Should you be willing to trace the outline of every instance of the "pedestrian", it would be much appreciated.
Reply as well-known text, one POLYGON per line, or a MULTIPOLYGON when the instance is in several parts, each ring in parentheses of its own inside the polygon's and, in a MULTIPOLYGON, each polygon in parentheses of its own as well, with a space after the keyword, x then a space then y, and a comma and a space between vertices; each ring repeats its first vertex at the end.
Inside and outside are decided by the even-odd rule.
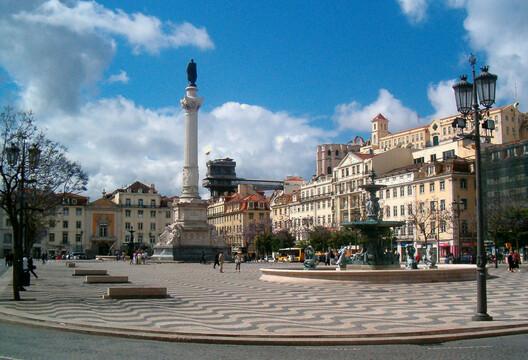
POLYGON ((241 253, 237 253, 235 256, 235 271, 240 272, 242 259, 242 255, 241 253))
POLYGON ((416 263, 418 264, 420 262, 421 258, 421 256, 419 252, 418 251, 415 257, 416 263))
POLYGON ((508 266, 508 271, 510 272, 514 272, 514 258, 513 253, 511 250, 506 259, 508 266))
POLYGON ((22 286, 30 286, 30 279, 29 268, 28 259, 25 255, 22 260, 22 269, 23 273, 22 286))
POLYGON ((200 264, 201 263, 206 264, 205 253, 202 249, 201 256, 200 264))
POLYGON ((222 252, 220 252, 218 256, 219 268, 220 273, 223 273, 224 271, 223 272, 224 257, 222 252))
POLYGON ((36 267, 33 262, 33 258, 30 256, 28 259, 28 269, 30 273, 32 273, 35 278, 38 278, 37 274, 33 271, 37 268, 36 267))
POLYGON ((325 265, 329 266, 330 264, 330 259, 331 259, 330 255, 330 251, 327 251, 325 255, 325 265))
POLYGON ((519 269, 520 261, 521 263, 520 254, 516 251, 514 251, 513 254, 513 261, 514 265, 513 268, 515 269, 519 269))
POLYGON ((220 265, 219 261, 219 257, 220 253, 217 253, 215 256, 213 268, 215 269, 218 264, 218 266, 220 265))

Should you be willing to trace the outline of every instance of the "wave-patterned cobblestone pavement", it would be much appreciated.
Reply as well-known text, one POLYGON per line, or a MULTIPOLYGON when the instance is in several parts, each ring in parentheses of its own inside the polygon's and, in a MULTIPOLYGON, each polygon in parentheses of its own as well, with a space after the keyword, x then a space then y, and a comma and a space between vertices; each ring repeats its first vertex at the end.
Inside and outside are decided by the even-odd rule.
MULTIPOLYGON (((260 281, 260 267, 287 267, 282 264, 242 264, 242 273, 234 273, 234 264, 226 264, 224 273, 220 273, 210 265, 169 263, 165 264, 131 265, 124 262, 77 262, 77 268, 106 269, 111 275, 128 275, 131 283, 112 286, 156 286, 167 287, 170 299, 103 300, 101 296, 111 284, 83 284, 84 277, 71 277, 73 270, 60 261, 37 265, 38 279, 32 278, 32 285, 21 296, 32 301, 11 302, 10 270, 0 278, 0 311, 15 313, 38 319, 50 319, 71 324, 100 325, 123 329, 136 327, 176 332, 258 336, 265 334, 283 336, 294 335, 375 334, 402 331, 422 331, 483 324, 469 321, 476 308, 476 282, 420 284, 367 284, 347 282, 329 282, 313 284, 282 284, 260 281)), ((528 323, 528 290, 525 285, 528 279, 528 272, 510 273, 502 267, 488 269, 493 277, 488 280, 488 313, 494 317, 494 324, 528 323)))

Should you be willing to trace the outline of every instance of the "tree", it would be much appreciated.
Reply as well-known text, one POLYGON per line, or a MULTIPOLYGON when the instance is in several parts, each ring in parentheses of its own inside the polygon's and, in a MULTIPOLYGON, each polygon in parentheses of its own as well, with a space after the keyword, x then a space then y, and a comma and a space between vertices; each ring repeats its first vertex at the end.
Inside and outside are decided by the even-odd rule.
POLYGON ((285 230, 281 230, 272 235, 271 242, 271 249, 274 253, 275 252, 282 248, 289 248, 293 247, 295 243, 295 239, 291 233, 289 231, 285 230))
POLYGON ((330 235, 329 246, 334 249, 339 249, 343 246, 348 245, 353 245, 351 244, 357 245, 360 241, 357 231, 347 227, 331 233, 330 235))
POLYGON ((317 226, 308 232, 308 241, 315 251, 326 251, 330 243, 330 231, 326 228, 321 226, 317 226))
POLYGON ((452 220, 452 215, 450 211, 446 209, 439 209, 437 201, 430 201, 429 205, 424 202, 415 202, 411 208, 408 215, 409 221, 414 227, 416 229, 417 239, 423 238, 426 249, 427 247, 427 240, 432 237, 436 237, 442 223, 446 224, 450 224, 452 220))
POLYGON ((20 300, 19 291, 21 287, 22 263, 23 254, 28 255, 36 235, 41 231, 44 218, 57 206, 62 203, 63 194, 84 191, 87 183, 87 177, 79 165, 66 157, 66 148, 56 142, 47 139, 44 133, 38 129, 34 122, 34 118, 32 112, 16 112, 8 106, 0 115, 1 140, 0 169, 0 207, 5 211, 13 229, 13 294, 14 300, 20 300))

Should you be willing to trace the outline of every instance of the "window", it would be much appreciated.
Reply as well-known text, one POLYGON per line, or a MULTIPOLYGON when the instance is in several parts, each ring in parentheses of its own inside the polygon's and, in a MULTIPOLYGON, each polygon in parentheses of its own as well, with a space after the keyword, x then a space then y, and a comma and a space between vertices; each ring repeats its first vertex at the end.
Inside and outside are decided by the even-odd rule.
POLYGON ((54 242, 55 240, 55 233, 49 233, 49 242, 54 242))
POLYGON ((138 242, 142 243, 143 241, 143 234, 139 234, 138 237, 138 242))
POLYGON ((69 214, 69 208, 65 207, 63 209, 63 216, 68 216, 69 214))
POLYGON ((143 207, 144 206, 143 201, 143 199, 138 199, 138 205, 139 207, 143 207))
POLYGON ((468 233, 468 224, 467 220, 462 220, 461 223, 461 234, 463 235, 467 235, 468 233))
POLYGON ((455 156, 455 152, 454 150, 450 150, 448 151, 444 151, 443 154, 443 160, 448 160, 446 159, 454 158, 455 156))
MULTIPOLYGON (((56 224, 56 221, 52 219, 50 220, 49 221, 49 226, 50 228, 54 228, 56 224)), ((8 225, 6 224, 6 226, 10 226, 8 225)))
POLYGON ((68 228, 68 221, 66 220, 64 221, 63 222, 63 228, 66 229, 68 228))
POLYGON ((429 190, 430 192, 434 192, 435 190, 435 183, 433 182, 429 184, 430 189, 429 190))
POLYGON ((82 216, 82 208, 76 208, 76 216, 82 216))
POLYGON ((467 201, 468 200, 464 198, 462 199, 461 200, 462 210, 467 210, 468 206, 467 201))
POLYGON ((388 205, 386 208, 386 216, 387 218, 390 217, 390 208, 388 205))
POLYGON ((413 211, 412 210, 412 204, 408 204, 407 209, 408 207, 408 214, 411 215, 412 215, 413 211))
POLYGON ((407 187, 407 195, 410 196, 412 195, 412 187, 413 186, 409 185, 407 187))
POLYGON ((149 236, 149 240, 150 244, 154 244, 155 242, 155 235, 151 234, 149 236))
POLYGON ((445 220, 441 220, 440 223, 440 232, 446 232, 447 227, 446 222, 445 220))
POLYGON ((171 213, 170 210, 168 211, 166 211, 166 218, 170 218, 171 217, 171 213))
POLYGON ((397 188, 393 188, 393 197, 395 197, 396 198, 398 194, 397 188))
POLYGON ((143 216, 143 210, 138 210, 138 217, 142 218, 143 216))
POLYGON ((397 206, 393 206, 393 216, 397 217, 395 216, 397 216, 397 212, 398 208, 397 206))
POLYGON ((401 197, 405 196, 405 189, 402 185, 402 187, 400 187, 400 195, 401 197))
POLYGON ((432 211, 436 211, 436 201, 430 201, 430 210, 432 211))
POLYGON ((131 206, 131 200, 130 198, 126 198, 125 201, 125 205, 127 206, 131 206))
POLYGON ((125 217, 130 217, 131 215, 131 210, 125 210, 125 217))
POLYGON ((259 213, 259 221, 263 221, 264 219, 264 213, 259 213))
POLYGON ((150 229, 151 231, 155 231, 156 229, 156 223, 150 223, 150 229))
POLYGON ((151 210, 150 212, 150 216, 151 218, 155 218, 156 216, 156 211, 155 210, 151 210))
POLYGON ((462 178, 460 180, 460 188, 463 189, 467 189, 467 180, 468 179, 462 178))
POLYGON ((388 188, 386 191, 386 198, 389 199, 390 197, 390 191, 388 188))
POLYGON ((409 236, 412 236, 414 231, 414 228, 411 224, 409 227, 408 225, 407 232, 409 236))
POLYGON ((425 188, 424 184, 420 184, 419 189, 420 194, 423 194, 425 192, 425 188))
POLYGON ((400 205, 400 215, 403 216, 405 215, 405 205, 400 205))
POLYGON ((80 221, 76 221, 76 229, 81 229, 82 227, 82 222, 80 221))
POLYGON ((155 199, 151 199, 151 202, 150 206, 152 207, 156 207, 156 200, 155 199))
POLYGON ((436 161, 437 157, 436 159, 436 154, 431 154, 430 157, 430 161, 432 162, 436 161))
POLYGON ((62 237, 62 243, 64 244, 68 244, 68 232, 63 232, 62 237))
POLYGON ((331 175, 332 173, 332 169, 329 165, 329 167, 327 167, 327 175, 331 175))
POLYGON ((8 233, 5 233, 4 236, 3 242, 4 244, 8 244, 11 245, 12 241, 12 234, 8 233))
POLYGON ((126 230, 130 230, 131 229, 131 225, 130 222, 125 222, 125 228, 126 230))
POLYGON ((443 180, 439 182, 440 186, 440 191, 444 191, 445 189, 445 181, 443 180))
POLYGON ((141 222, 140 221, 137 225, 137 229, 139 230, 143 230, 143 223, 141 222))
POLYGON ((434 234, 436 233, 436 223, 435 221, 431 221, 430 223, 431 233, 434 234))
POLYGON ((99 237, 106 238, 104 237, 108 237, 108 225, 105 223, 103 223, 99 225, 99 237))
POLYGON ((249 220, 253 220, 254 218, 254 214, 252 213, 248 213, 249 220))
POLYGON ((81 234, 76 234, 75 238, 76 242, 80 242, 82 241, 81 234))
POLYGON ((424 157, 422 157, 414 159, 414 163, 417 164, 425 163, 424 162, 424 157))
POLYGON ((446 210, 445 204, 445 200, 443 199, 441 200, 440 201, 440 210, 446 210))

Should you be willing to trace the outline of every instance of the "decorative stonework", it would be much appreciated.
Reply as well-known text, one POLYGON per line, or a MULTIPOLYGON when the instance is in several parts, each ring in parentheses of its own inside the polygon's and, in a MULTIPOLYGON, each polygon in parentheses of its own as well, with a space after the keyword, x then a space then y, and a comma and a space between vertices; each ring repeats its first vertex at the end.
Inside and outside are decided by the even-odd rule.
POLYGON ((197 112, 199 109, 202 103, 202 99, 198 97, 190 97, 186 95, 183 99, 180 100, 181 107, 186 111, 189 112, 197 112))

